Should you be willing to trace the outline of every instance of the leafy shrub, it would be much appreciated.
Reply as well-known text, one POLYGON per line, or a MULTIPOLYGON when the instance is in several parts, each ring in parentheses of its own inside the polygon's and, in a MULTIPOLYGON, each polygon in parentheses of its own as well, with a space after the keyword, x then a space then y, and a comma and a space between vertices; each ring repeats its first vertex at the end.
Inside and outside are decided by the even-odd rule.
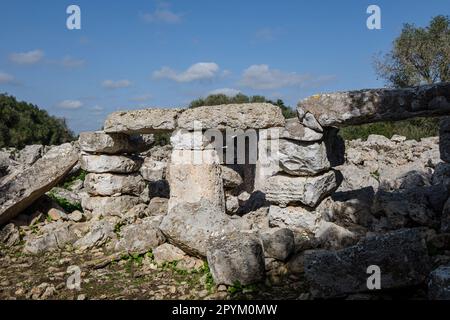
POLYGON ((49 115, 45 110, 41 110, 37 106, 24 102, 17 101, 15 97, 4 94, 0 94, 0 148, 7 147, 11 147, 22 148, 26 145, 34 144, 53 145, 58 145, 62 143, 74 140, 74 134, 68 128, 64 119, 57 118, 49 115))
POLYGON ((383 122, 354 126, 345 127, 340 130, 340 134, 344 140, 350 140, 359 139, 366 140, 370 134, 374 134, 381 135, 391 139, 394 134, 404 136, 408 139, 420 140, 422 138, 438 136, 439 132, 439 118, 416 118, 395 122, 383 122))

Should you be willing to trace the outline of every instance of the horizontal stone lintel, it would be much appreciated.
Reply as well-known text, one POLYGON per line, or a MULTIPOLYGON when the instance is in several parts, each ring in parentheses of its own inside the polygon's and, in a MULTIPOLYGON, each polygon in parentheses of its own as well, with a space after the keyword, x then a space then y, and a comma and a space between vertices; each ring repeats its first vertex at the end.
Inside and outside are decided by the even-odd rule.
POLYGON ((324 94, 315 95, 305 99, 298 103, 299 114, 303 115, 308 112, 314 115, 315 117, 322 126, 342 126, 363 124, 384 121, 394 121, 403 120, 416 117, 429 117, 450 115, 450 83, 441 83, 437 84, 420 86, 412 88, 398 89, 372 89, 324 94))

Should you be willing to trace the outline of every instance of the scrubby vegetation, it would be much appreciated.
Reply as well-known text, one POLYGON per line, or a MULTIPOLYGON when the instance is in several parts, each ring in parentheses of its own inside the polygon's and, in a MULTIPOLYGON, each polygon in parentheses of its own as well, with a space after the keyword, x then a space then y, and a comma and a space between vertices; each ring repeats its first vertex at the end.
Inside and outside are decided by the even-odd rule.
POLYGON ((279 99, 275 101, 270 100, 262 96, 257 95, 255 96, 247 96, 241 93, 234 96, 228 96, 224 94, 216 94, 210 95, 205 98, 200 98, 195 100, 190 103, 189 108, 194 108, 202 106, 210 106, 226 104, 232 104, 255 103, 270 103, 279 107, 280 107, 285 118, 291 118, 296 116, 296 112, 290 107, 284 104, 283 100, 279 99))
POLYGON ((412 139, 419 140, 427 137, 438 136, 439 132, 439 118, 415 118, 407 120, 394 122, 383 122, 354 126, 349 126, 341 129, 340 134, 344 140, 350 140, 359 139, 366 140, 369 135, 373 134, 382 135, 390 139, 394 134, 404 136, 408 139, 412 139))
POLYGON ((64 119, 57 118, 49 115, 45 110, 41 110, 35 105, 20 101, 17 101, 15 97, 5 94, 0 94, 0 148, 7 147, 23 148, 26 145, 34 144, 55 145, 70 141, 74 139, 74 134, 68 128, 64 119))

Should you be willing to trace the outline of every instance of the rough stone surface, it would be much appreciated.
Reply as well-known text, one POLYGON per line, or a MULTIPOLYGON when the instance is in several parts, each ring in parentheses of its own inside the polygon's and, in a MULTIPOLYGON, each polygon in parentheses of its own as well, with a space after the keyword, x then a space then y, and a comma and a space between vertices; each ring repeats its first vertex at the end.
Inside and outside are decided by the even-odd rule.
POLYGON ((102 131, 97 131, 93 132, 84 132, 80 133, 79 138, 80 150, 91 153, 116 154, 134 152, 135 149, 130 140, 129 136, 125 134, 115 133, 108 134, 102 131))
POLYGON ((221 167, 222 171, 223 184, 225 189, 233 189, 241 185, 243 182, 242 176, 236 171, 233 168, 222 165, 221 167))
POLYGON ((60 221, 47 225, 40 230, 40 234, 33 234, 25 238, 24 252, 32 254, 39 254, 48 251, 59 249, 63 249, 65 245, 73 243, 76 239, 76 235, 71 229, 69 223, 60 221))
POLYGON ((299 141, 307 142, 320 141, 323 137, 323 133, 319 132, 307 127, 303 124, 296 117, 291 119, 287 119, 286 122, 285 127, 280 129, 281 132, 279 137, 281 138, 294 140, 299 141))
POLYGON ((306 112, 302 120, 302 124, 308 128, 318 132, 323 132, 323 129, 321 125, 317 120, 314 115, 308 112, 306 112))
POLYGON ((162 161, 156 160, 150 157, 146 157, 140 169, 140 172, 144 180, 151 182, 155 182, 163 180, 166 178, 167 163, 166 161, 162 161))
POLYGON ((3 224, 13 218, 30 205, 41 196, 48 191, 64 178, 66 175, 78 161, 78 150, 72 145, 68 143, 53 148, 26 170, 16 175, 13 180, 0 184, 0 225, 3 224))
POLYGON ((91 173, 86 176, 84 184, 86 190, 90 195, 95 196, 110 196, 118 194, 134 195, 138 196, 144 191, 145 187, 145 182, 142 177, 138 174, 122 175, 105 173, 107 174, 97 174, 91 173))
POLYGON ((264 255, 262 246, 260 240, 255 236, 251 234, 235 232, 223 236, 217 239, 213 242, 208 250, 207 257, 208 263, 210 267, 212 275, 216 284, 234 285, 237 281, 242 285, 247 285, 259 282, 264 279, 264 255))
POLYGON ((183 129, 178 129, 172 133, 170 140, 172 146, 174 150, 203 150, 207 148, 212 148, 212 146, 205 135, 201 131, 191 132, 187 130, 183 129))
POLYGON ((284 126, 285 121, 280 108, 271 104, 263 103, 252 103, 248 104, 235 104, 212 106, 207 106, 189 109, 183 112, 178 119, 178 126, 183 129, 194 130, 194 122, 200 122, 203 129, 216 129, 223 130, 227 128, 242 129, 262 129, 266 128, 284 126))
POLYGON ((19 243, 20 241, 20 234, 18 228, 12 223, 10 223, 3 227, 0 231, 0 243, 3 243, 6 247, 10 247, 15 245, 19 243))
POLYGON ((102 219, 104 220, 95 221, 90 225, 89 230, 83 237, 79 239, 74 243, 74 247, 78 249, 87 249, 95 247, 104 245, 107 241, 115 236, 114 229, 117 221, 110 219, 102 219))
POLYGON ((21 150, 19 152, 17 159, 19 162, 29 166, 36 162, 43 155, 44 151, 44 146, 42 145, 27 145, 21 150))
POLYGON ((175 150, 172 155, 169 171, 169 181, 171 192, 168 208, 168 213, 159 226, 170 242, 180 247, 186 252, 205 257, 207 247, 212 237, 234 229, 225 212, 224 192, 219 161, 215 150, 196 151, 190 150, 175 150), (202 164, 189 163, 196 152, 204 160, 202 164))
POLYGON ((425 242, 419 229, 405 229, 379 236, 370 237, 351 247, 336 251, 328 251, 320 250, 305 252, 305 275, 310 284, 311 292, 315 297, 327 298, 340 296, 351 293, 367 291, 367 268, 372 265, 378 265, 381 270, 381 289, 392 289, 421 284, 425 281, 430 270, 429 258, 425 242))
POLYGON ((328 195, 337 187, 336 180, 336 176, 334 171, 331 171, 315 177, 304 177, 274 176, 267 179, 266 185, 263 191, 266 195, 266 199, 270 202, 284 207, 290 204, 301 203, 310 207, 315 207, 322 199, 328 195))
POLYGON ((155 262, 161 265, 165 263, 177 261, 177 268, 182 269, 190 270, 199 268, 203 266, 203 261, 194 257, 188 256, 185 252, 178 248, 168 243, 164 243, 156 248, 152 251, 153 253, 155 262))
POLYGON ((313 176, 329 169, 330 167, 330 162, 328 161, 325 143, 305 143, 292 141, 288 140, 280 139, 280 149, 278 154, 279 160, 279 164, 283 171, 294 176, 313 176))
POLYGON ((135 133, 142 134, 154 133, 172 131, 176 129, 177 125, 177 118, 181 110, 179 109, 142 109, 144 110, 121 111, 110 114, 107 118, 104 125, 104 131, 108 133, 115 133, 117 132, 129 134, 135 133))
POLYGON ((434 300, 450 300, 450 266, 441 266, 430 273, 428 287, 428 295, 429 299, 434 300))
POLYGON ((314 231, 321 216, 312 212, 301 207, 291 207, 281 208, 277 206, 272 205, 269 209, 269 222, 271 227, 286 228, 297 230, 306 230, 312 232, 314 231))
POLYGON ((265 257, 274 258, 281 261, 285 261, 292 253, 295 245, 294 240, 294 233, 289 229, 283 228, 285 229, 272 229, 268 231, 261 234, 261 238, 263 245, 265 257))
POLYGON ((82 154, 80 160, 81 164, 81 168, 86 171, 92 173, 132 173, 138 171, 142 163, 142 159, 137 157, 131 157, 115 155, 96 155, 82 154))
POLYGON ((129 210, 142 201, 138 197, 126 195, 121 196, 113 197, 86 197, 82 199, 82 204, 83 210, 92 212, 92 216, 116 216, 121 217, 129 210))
POLYGON ((440 123, 439 138, 439 147, 441 159, 446 162, 450 162, 450 117, 445 117, 447 118, 442 119, 440 123))
POLYGON ((318 121, 323 126, 336 126, 368 123, 377 121, 400 120, 420 116, 427 116, 450 115, 450 83, 441 83, 413 88, 403 89, 376 89, 335 93, 316 95, 308 98, 302 101, 298 104, 298 109, 313 114, 318 121))
POLYGON ((125 226, 121 228, 119 235, 120 240, 116 243, 116 250, 120 251, 124 250, 130 253, 144 253, 149 251, 155 248, 161 244, 166 240, 160 230, 154 227, 153 223, 152 218, 143 218, 140 222, 125 226))

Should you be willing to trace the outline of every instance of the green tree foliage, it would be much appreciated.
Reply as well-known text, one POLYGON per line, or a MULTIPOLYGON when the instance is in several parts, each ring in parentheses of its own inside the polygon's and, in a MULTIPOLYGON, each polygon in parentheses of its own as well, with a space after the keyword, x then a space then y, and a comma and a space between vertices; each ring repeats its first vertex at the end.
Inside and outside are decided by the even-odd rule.
POLYGON ((449 17, 440 15, 433 18, 428 27, 417 27, 413 24, 405 24, 399 37, 394 40, 392 50, 381 58, 376 58, 374 63, 376 71, 379 77, 384 78, 389 86, 399 88, 450 81, 450 21, 449 17))
POLYGON ((194 108, 202 106, 211 106, 225 104, 232 104, 255 103, 270 103, 279 107, 280 107, 285 118, 292 118, 297 116, 295 111, 290 107, 284 104, 283 100, 279 99, 275 101, 269 100, 262 96, 257 95, 253 96, 247 96, 241 93, 231 97, 223 94, 218 94, 210 95, 205 98, 200 98, 195 100, 190 103, 189 108, 194 108))
POLYGON ((0 148, 9 147, 23 148, 25 145, 34 144, 55 145, 70 141, 74 139, 74 135, 68 128, 64 120, 48 115, 47 111, 41 110, 36 106, 25 102, 18 102, 15 97, 4 94, 0 94, 0 148))
MULTIPOLYGON (((419 85, 450 81, 450 17, 440 15, 433 18, 427 27, 417 27, 412 24, 405 24, 399 37, 394 40, 392 50, 383 57, 375 58, 374 65, 377 75, 384 80, 389 87, 398 88, 412 87, 419 85)), ((395 134, 405 136, 409 139, 417 139, 438 135, 439 130, 439 119, 429 118, 419 118, 395 122, 383 122, 358 126, 352 126, 341 129, 341 136, 348 140, 360 138, 365 139, 371 134, 379 134, 390 138, 395 134)))

